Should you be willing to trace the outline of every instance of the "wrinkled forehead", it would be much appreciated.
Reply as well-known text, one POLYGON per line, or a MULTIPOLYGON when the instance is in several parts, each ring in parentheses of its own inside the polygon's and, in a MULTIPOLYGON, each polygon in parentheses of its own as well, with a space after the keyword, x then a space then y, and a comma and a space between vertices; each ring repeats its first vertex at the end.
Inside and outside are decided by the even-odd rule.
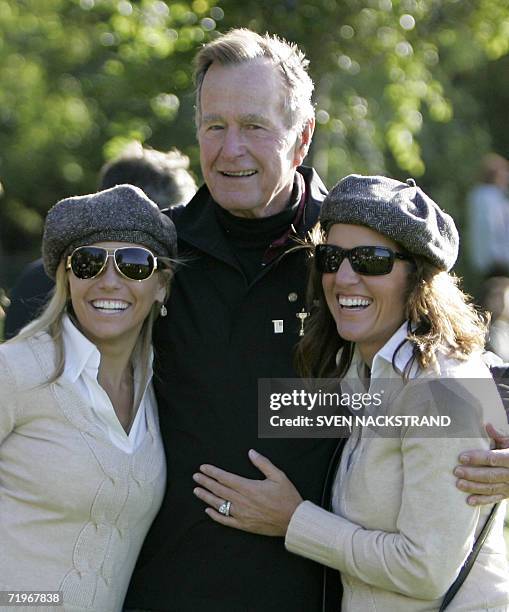
POLYGON ((224 64, 213 62, 204 76, 199 95, 199 102, 202 118, 207 115, 222 114, 235 109, 246 114, 256 114, 260 115, 277 113, 282 118, 286 118, 285 100, 287 91, 279 67, 266 58, 256 58, 233 64, 224 64))

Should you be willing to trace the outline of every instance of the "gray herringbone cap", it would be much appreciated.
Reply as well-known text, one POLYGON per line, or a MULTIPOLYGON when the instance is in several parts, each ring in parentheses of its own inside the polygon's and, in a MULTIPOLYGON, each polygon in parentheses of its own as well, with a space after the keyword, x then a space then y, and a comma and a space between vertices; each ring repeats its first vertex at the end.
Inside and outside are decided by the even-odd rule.
POLYGON ((459 237, 453 218, 446 213, 416 185, 414 179, 408 179, 405 183, 382 176, 364 176, 352 174, 339 181, 331 190, 321 206, 320 220, 322 225, 327 231, 334 223, 341 223, 366 226, 390 238, 401 245, 409 253, 425 257, 442 270, 450 270, 456 261, 459 247, 459 237))
POLYGON ((104 241, 114 241, 135 243, 147 247, 156 255, 170 257, 176 253, 177 236, 174 224, 167 216, 161 213, 157 205, 145 195, 144 191, 134 186, 126 184, 92 194, 67 198, 59 201, 50 209, 46 217, 42 248, 44 267, 49 277, 54 278, 60 261, 78 247, 104 241))

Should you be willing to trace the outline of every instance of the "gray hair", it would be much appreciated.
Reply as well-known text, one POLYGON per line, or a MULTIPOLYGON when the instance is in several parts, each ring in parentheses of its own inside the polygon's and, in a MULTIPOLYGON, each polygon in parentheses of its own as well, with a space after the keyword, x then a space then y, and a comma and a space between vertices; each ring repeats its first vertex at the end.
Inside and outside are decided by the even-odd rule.
POLYGON ((313 82, 307 71, 309 63, 304 54, 296 44, 287 41, 277 36, 266 33, 262 36, 255 32, 244 28, 234 29, 203 46, 195 58, 196 108, 195 122, 198 128, 201 121, 201 105, 200 101, 202 84, 207 71, 214 62, 224 66, 239 64, 258 59, 267 59, 278 69, 285 90, 284 103, 284 110, 289 128, 296 128, 301 132, 308 120, 314 119, 314 109, 311 98, 314 87, 313 82))

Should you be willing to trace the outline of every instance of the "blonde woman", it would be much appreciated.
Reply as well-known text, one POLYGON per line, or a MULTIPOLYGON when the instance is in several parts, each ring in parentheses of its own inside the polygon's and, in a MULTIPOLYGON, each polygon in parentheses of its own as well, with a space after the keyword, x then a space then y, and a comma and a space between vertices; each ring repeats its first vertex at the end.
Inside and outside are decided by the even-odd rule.
POLYGON ((98 193, 61 200, 48 212, 43 239, 43 258, 47 274, 56 281, 54 295, 41 316, 0 348, 0 542, 0 591, 50 591, 40 602, 58 604, 66 611, 120 611, 128 584, 143 539, 161 503, 165 486, 165 462, 151 380, 152 366, 151 332, 154 318, 164 314, 176 247, 176 233, 172 223, 139 188, 122 185, 98 193))

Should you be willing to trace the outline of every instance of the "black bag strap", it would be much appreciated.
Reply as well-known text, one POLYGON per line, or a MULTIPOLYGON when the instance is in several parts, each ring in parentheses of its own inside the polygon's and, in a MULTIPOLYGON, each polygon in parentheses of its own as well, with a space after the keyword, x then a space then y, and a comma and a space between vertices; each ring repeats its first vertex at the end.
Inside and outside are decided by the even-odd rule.
POLYGON ((494 505, 490 513, 482 530, 476 540, 472 549, 464 563, 457 577, 445 595, 438 612, 444 612, 456 594, 467 577, 485 541, 488 535, 495 518, 497 509, 500 505, 500 502, 494 505))
MULTIPOLYGON (((323 566, 322 601, 322 612, 337 612, 342 596, 342 584, 338 570, 334 570, 326 566, 323 566)), ((341 458, 342 451, 346 442, 346 438, 342 438, 338 443, 330 460, 322 492, 321 504, 324 509, 332 512, 332 486, 338 470, 341 458)))

